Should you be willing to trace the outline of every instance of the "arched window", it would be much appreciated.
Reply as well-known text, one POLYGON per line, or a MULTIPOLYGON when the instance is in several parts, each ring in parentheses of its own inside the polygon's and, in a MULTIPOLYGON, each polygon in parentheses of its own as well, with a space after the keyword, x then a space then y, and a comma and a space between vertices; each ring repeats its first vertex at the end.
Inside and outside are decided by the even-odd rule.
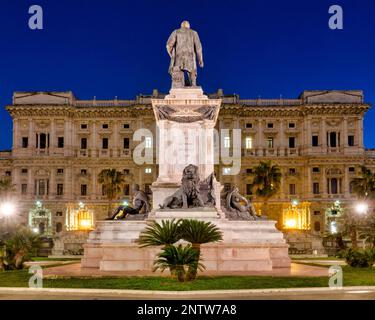
POLYGON ((320 232, 321 228, 320 222, 318 221, 317 220, 314 224, 314 231, 316 232, 320 232))
POLYGON ((56 222, 56 233, 60 233, 62 230, 62 225, 59 221, 57 224, 56 222))

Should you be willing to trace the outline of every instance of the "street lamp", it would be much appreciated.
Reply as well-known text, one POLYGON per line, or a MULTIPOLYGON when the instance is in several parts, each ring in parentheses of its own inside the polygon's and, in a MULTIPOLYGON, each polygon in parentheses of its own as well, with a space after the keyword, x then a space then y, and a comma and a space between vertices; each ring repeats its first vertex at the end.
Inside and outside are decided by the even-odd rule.
POLYGON ((357 213, 362 214, 360 215, 365 214, 366 214, 368 210, 368 204, 364 202, 363 202, 356 204, 356 207, 355 208, 357 213))
POLYGON ((5 202, 0 205, 0 214, 4 216, 10 216, 14 214, 16 210, 14 203, 9 202, 5 202))

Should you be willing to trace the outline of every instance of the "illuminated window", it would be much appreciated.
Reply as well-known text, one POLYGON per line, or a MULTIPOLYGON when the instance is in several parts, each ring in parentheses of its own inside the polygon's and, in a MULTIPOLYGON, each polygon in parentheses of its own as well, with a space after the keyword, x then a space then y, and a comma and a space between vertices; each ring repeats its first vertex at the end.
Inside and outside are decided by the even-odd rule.
POLYGON ((246 145, 246 149, 252 149, 253 145, 253 141, 252 137, 246 137, 246 141, 245 139, 246 145))
POLYGON ((145 148, 152 148, 152 138, 150 137, 146 137, 145 140, 145 148))
POLYGON ((229 167, 224 167, 223 170, 223 174, 226 175, 230 175, 231 173, 231 168, 229 167))
POLYGON ((145 173, 147 174, 151 174, 152 173, 152 169, 150 168, 145 168, 145 173))
POLYGON ((319 185, 319 183, 318 182, 314 182, 313 185, 313 194, 320 194, 319 185))
POLYGON ((271 150, 274 146, 274 139, 272 137, 268 137, 270 138, 267 138, 267 142, 268 148, 271 148, 271 150))
POLYGON ((230 148, 230 137, 224 137, 224 148, 230 148))
POLYGON ((310 230, 311 226, 310 221, 310 204, 307 202, 303 202, 296 205, 291 204, 284 206, 283 211, 282 218, 283 224, 283 228, 287 230, 310 230))

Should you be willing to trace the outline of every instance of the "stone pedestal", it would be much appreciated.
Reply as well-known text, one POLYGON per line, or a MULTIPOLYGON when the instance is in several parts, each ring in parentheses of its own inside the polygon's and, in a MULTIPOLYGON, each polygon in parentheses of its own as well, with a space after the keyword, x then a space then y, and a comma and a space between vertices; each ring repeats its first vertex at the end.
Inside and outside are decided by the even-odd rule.
MULTIPOLYGON (((190 164, 198 166, 200 180, 204 180, 214 172, 214 130, 221 103, 221 99, 210 99, 204 95, 200 87, 194 88, 175 88, 163 99, 151 99, 156 119, 158 131, 157 147, 158 151, 159 176, 152 186, 153 196, 153 210, 148 216, 149 221, 162 221, 182 218, 206 221, 216 224, 223 233, 223 242, 206 244, 202 246, 203 262, 209 271, 217 274, 252 271, 269 271, 277 267, 289 267, 288 246, 283 238, 283 234, 275 228, 275 221, 230 221, 225 218, 220 205, 220 192, 223 188, 218 181, 213 181, 215 202, 216 208, 197 208, 170 210, 159 210, 159 205, 180 187, 183 170, 190 164)), ((92 232, 86 245, 82 266, 86 268, 99 268, 104 271, 145 271, 151 273, 153 262, 160 248, 140 248, 137 241, 142 230, 146 229, 147 221, 98 221, 96 230, 92 232)))
POLYGON ((221 103, 221 99, 209 99, 204 95, 200 86, 195 88, 191 88, 171 89, 170 94, 163 99, 152 99, 152 103, 157 125, 158 137, 158 153, 159 175, 157 181, 158 184, 165 183, 172 183, 179 184, 181 180, 183 169, 190 164, 198 166, 200 174, 200 179, 206 179, 214 170, 214 129, 217 119, 221 103))
MULTIPOLYGON (((216 272, 220 274, 229 274, 233 272, 260 271, 269 271, 275 268, 290 268, 290 260, 288 256, 288 246, 283 238, 283 234, 275 228, 275 221, 229 221, 218 217, 218 213, 213 209, 200 211, 185 211, 181 210, 171 211, 155 211, 155 217, 156 221, 184 218, 197 219, 215 223, 223 233, 223 241, 219 243, 206 244, 202 246, 202 258, 208 272, 216 272)), ((151 272, 154 259, 161 248, 140 248, 137 242, 140 233, 147 225, 147 221, 99 221, 96 230, 91 233, 88 242, 85 246, 85 252, 81 267, 88 268, 98 268, 104 271, 147 271, 151 272)))

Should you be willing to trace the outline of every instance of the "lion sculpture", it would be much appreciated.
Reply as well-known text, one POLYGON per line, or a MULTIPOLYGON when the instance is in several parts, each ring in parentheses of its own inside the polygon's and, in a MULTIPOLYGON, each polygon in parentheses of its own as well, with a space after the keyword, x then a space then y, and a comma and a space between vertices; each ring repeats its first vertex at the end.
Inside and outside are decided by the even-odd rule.
POLYGON ((186 209, 190 207, 203 207, 205 206, 204 202, 200 193, 200 184, 198 172, 198 167, 194 165, 190 164, 183 170, 183 174, 180 188, 173 194, 165 199, 164 204, 159 206, 162 209, 174 209, 181 208, 186 209))

